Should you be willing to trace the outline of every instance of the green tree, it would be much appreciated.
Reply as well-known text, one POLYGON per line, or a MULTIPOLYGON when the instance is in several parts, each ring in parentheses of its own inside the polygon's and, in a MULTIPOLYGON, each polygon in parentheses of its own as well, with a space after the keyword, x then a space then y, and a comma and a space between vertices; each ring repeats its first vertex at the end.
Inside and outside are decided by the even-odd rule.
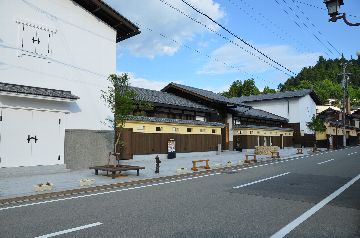
POLYGON ((248 80, 244 80, 242 88, 242 96, 245 96, 256 95, 260 94, 260 90, 256 87, 254 79, 246 79, 248 80))
POLYGON ((266 86, 265 86, 262 93, 265 94, 273 94, 277 92, 275 89, 271 89, 270 87, 266 86))
POLYGON ((110 82, 111 86, 108 86, 107 90, 102 90, 102 97, 105 102, 108 106, 113 114, 114 118, 112 119, 106 119, 114 126, 115 134, 115 140, 114 153, 116 153, 117 149, 125 146, 125 142, 121 140, 121 134, 123 130, 128 114, 129 115, 136 109, 136 105, 134 99, 136 95, 135 91, 131 89, 129 82, 129 78, 127 74, 118 75, 112 74, 106 79, 110 82))
POLYGON ((121 75, 111 74, 107 79, 111 84, 106 91, 102 89, 102 98, 110 109, 113 114, 113 119, 105 119, 114 127, 115 133, 115 138, 114 153, 121 150, 125 145, 125 143, 122 139, 121 134, 123 131, 128 116, 132 114, 136 110, 138 111, 151 110, 152 106, 151 104, 138 101, 135 100, 136 92, 131 88, 128 75, 126 73, 121 75))
POLYGON ((240 80, 235 80, 231 85, 228 91, 223 91, 225 92, 220 93, 221 95, 229 98, 234 97, 239 97, 241 96, 242 88, 242 81, 240 80))
MULTIPOLYGON (((322 132, 326 131, 326 127, 323 120, 317 116, 314 115, 311 120, 311 121, 306 123, 307 127, 312 131, 317 132, 322 132)), ((316 148, 316 141, 315 139, 314 147, 316 148)))
POLYGON ((333 98, 338 100, 342 100, 342 94, 341 83, 342 77, 338 75, 342 73, 341 63, 345 62, 349 63, 347 67, 347 72, 351 74, 349 82, 349 94, 351 99, 352 105, 360 105, 360 96, 358 92, 360 85, 360 58, 355 60, 356 59, 347 60, 342 57, 338 59, 326 59, 320 55, 318 62, 313 66, 303 68, 297 76, 291 77, 283 84, 279 84, 278 89, 281 91, 288 91, 309 88, 313 89, 319 96, 323 103, 326 99, 333 98))

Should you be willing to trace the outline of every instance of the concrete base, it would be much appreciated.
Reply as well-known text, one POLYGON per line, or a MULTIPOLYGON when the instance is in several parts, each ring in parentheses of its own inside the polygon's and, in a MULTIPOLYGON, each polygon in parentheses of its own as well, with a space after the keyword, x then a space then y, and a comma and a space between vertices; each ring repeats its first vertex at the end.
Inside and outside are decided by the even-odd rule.
POLYGON ((234 142, 233 141, 229 141, 229 151, 233 151, 234 149, 234 142))
POLYGON ((24 176, 39 175, 52 174, 68 172, 71 170, 66 169, 66 165, 62 164, 64 165, 58 165, 38 166, 34 166, 18 167, 4 168, 0 168, 0 178, 19 177, 24 176))

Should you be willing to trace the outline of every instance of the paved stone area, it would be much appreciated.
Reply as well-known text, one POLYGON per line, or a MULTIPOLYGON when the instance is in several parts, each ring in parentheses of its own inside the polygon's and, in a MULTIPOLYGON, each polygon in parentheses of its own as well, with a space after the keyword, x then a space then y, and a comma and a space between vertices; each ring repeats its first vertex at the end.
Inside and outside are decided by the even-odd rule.
MULTIPOLYGON (((219 155, 216 155, 216 152, 192 153, 187 153, 177 154, 177 158, 173 159, 167 159, 165 155, 159 155, 162 162, 160 165, 160 174, 155 174, 155 155, 135 156, 134 160, 128 161, 122 161, 123 164, 127 164, 145 166, 145 170, 140 170, 140 176, 136 176, 136 171, 128 171, 123 173, 114 180, 110 176, 106 176, 106 172, 99 172, 99 175, 95 175, 93 170, 69 170, 66 172, 52 172, 47 174, 42 173, 41 175, 25 175, 27 176, 14 175, 7 177, 0 177, 0 199, 22 196, 36 194, 33 186, 37 184, 49 182, 54 184, 53 191, 59 191, 78 188, 80 187, 80 180, 87 178, 94 179, 96 180, 95 185, 101 185, 138 180, 140 179, 153 178, 173 175, 177 174, 177 169, 184 168, 189 172, 191 172, 192 160, 205 159, 209 159, 210 168, 221 165, 226 166, 227 162, 231 161, 233 165, 237 165, 243 161, 246 153, 251 154, 254 150, 247 150, 242 152, 232 151, 227 151, 223 152, 219 155)), ((280 151, 281 158, 297 157, 295 148, 286 148, 280 151)), ((260 160, 265 160, 271 157, 262 155, 257 157, 260 160)), ((304 149, 305 154, 309 153, 310 149, 304 149)))

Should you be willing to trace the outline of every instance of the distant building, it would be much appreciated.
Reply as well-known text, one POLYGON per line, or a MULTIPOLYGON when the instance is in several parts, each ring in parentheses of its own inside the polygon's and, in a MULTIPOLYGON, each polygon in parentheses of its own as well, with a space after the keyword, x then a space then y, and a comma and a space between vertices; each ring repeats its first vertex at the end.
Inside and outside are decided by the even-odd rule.
POLYGON ((346 114, 346 120, 345 133, 343 126, 343 112, 335 110, 329 107, 329 108, 320 113, 318 116, 320 118, 325 122, 326 128, 326 132, 316 132, 316 139, 320 142, 318 146, 327 147, 328 143, 328 139, 331 135, 333 139, 333 143, 335 147, 339 147, 343 146, 343 138, 344 132, 346 137, 346 145, 353 146, 359 144, 359 131, 360 133, 359 123, 360 115, 355 113, 354 115, 346 114))
POLYGON ((286 118, 289 122, 287 126, 294 129, 294 144, 301 144, 307 146, 312 146, 315 139, 313 132, 307 128, 306 123, 309 122, 316 113, 316 106, 321 104, 320 100, 313 90, 309 89, 302 89, 304 90, 282 92, 278 93, 246 96, 235 98, 231 98, 232 103, 240 103, 248 105, 254 108, 270 112, 281 117, 286 118))
POLYGON ((211 122, 220 122, 225 124, 225 126, 222 130, 222 148, 225 150, 231 150, 243 148, 245 149, 252 148, 259 145, 275 145, 282 148, 285 147, 292 146, 293 129, 282 127, 288 123, 288 119, 285 118, 261 109, 257 109, 242 103, 237 103, 225 97, 210 91, 174 83, 171 83, 162 89, 162 91, 181 97, 206 106, 216 111, 216 114, 210 114, 208 120, 211 122))
POLYGON ((136 26, 101 0, 35 0, 29 1, 14 0, 10 1, 0 1, 0 136, 0 167, 9 167, 64 164, 64 143, 65 129, 75 129, 96 130, 109 129, 101 122, 111 115, 110 110, 105 106, 100 97, 102 89, 106 89, 108 84, 106 80, 109 74, 116 72, 116 44, 121 41, 140 33, 136 26))

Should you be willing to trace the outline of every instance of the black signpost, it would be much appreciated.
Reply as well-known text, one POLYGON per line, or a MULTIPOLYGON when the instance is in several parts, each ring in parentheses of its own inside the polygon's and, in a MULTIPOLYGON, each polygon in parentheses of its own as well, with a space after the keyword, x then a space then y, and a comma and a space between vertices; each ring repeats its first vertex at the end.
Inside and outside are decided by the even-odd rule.
POLYGON ((168 142, 168 157, 166 158, 171 159, 176 158, 176 144, 174 139, 169 139, 168 142))

